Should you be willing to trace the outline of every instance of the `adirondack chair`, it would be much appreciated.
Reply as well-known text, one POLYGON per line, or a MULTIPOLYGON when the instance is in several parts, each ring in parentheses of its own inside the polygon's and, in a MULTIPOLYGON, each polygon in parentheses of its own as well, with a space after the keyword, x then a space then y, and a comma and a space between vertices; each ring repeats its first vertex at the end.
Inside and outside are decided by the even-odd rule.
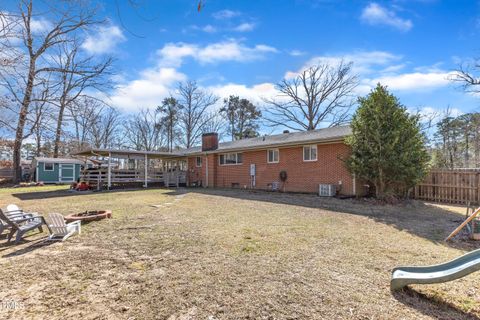
POLYGON ((76 221, 66 224, 64 218, 61 214, 57 213, 49 213, 47 217, 47 224, 51 233, 47 240, 59 240, 64 241, 76 232, 81 233, 81 221, 76 221))
POLYGON ((40 232, 43 232, 42 226, 45 222, 42 216, 26 215, 22 213, 18 213, 6 214, 0 208, 0 219, 4 221, 11 229, 9 235, 8 233, 7 242, 10 242, 12 237, 16 232, 16 238, 15 243, 19 243, 23 236, 27 232, 38 228, 40 232))
MULTIPOLYGON (((6 209, 5 213, 4 214, 12 219, 12 220, 16 220, 28 217, 34 217, 39 216, 37 212, 31 213, 27 213, 25 212, 15 204, 9 204, 6 209)), ((0 236, 6 230, 11 229, 11 226, 6 222, 1 219, 0 220, 0 236)))

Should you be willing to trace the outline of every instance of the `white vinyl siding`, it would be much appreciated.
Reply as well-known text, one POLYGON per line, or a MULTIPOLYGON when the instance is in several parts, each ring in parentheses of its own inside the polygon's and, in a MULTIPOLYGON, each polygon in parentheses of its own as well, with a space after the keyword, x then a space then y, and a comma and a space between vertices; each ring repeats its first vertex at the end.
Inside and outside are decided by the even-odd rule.
POLYGON ((279 149, 268 149, 267 152, 267 162, 270 163, 278 163, 279 161, 279 149))
POLYGON ((227 153, 223 154, 220 154, 219 159, 219 164, 222 165, 233 165, 242 164, 242 153, 227 153))
POLYGON ((303 149, 303 161, 316 161, 317 159, 317 145, 310 145, 308 146, 304 146, 303 149))

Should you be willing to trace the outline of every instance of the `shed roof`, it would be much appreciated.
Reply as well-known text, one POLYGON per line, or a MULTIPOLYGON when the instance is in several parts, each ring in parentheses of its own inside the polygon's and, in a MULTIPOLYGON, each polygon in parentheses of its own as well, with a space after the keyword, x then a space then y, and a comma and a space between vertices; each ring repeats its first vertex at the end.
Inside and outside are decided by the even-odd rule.
POLYGON ((41 157, 36 157, 32 162, 54 163, 71 164, 85 164, 85 161, 83 161, 78 159, 68 158, 53 158, 41 157))

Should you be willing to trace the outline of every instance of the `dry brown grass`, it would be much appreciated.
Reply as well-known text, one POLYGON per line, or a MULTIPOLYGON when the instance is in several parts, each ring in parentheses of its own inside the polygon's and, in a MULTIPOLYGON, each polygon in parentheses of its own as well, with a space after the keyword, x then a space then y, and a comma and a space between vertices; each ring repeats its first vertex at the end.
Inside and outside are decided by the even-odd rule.
POLYGON ((115 218, 84 225, 80 236, 71 237, 67 242, 42 245, 40 240, 46 234, 29 236, 26 242, 17 246, 7 246, 4 239, 0 241, 1 302, 16 301, 20 308, 14 310, 0 305, 0 318, 99 319, 267 319, 386 319, 475 318, 480 315, 480 272, 450 283, 427 286, 415 286, 410 290, 393 295, 389 291, 390 270, 396 265, 437 263, 453 258, 479 245, 461 239, 448 246, 441 241, 462 219, 462 215, 441 207, 415 202, 400 206, 378 206, 367 201, 324 199, 311 195, 299 195, 223 190, 186 189, 178 191, 156 189, 72 195, 60 186, 22 189, 0 189, 0 207, 13 202, 27 209, 42 212, 60 212, 64 214, 90 209, 112 209, 115 218))

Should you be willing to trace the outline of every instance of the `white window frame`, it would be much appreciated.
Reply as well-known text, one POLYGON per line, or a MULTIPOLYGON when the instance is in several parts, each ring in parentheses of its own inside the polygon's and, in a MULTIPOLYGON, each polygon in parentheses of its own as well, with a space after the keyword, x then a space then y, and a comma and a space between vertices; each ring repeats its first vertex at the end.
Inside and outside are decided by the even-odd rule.
POLYGON ((224 153, 220 154, 218 158, 219 164, 221 166, 238 165, 242 165, 243 163, 243 154, 240 152, 233 152, 231 153, 224 153), (231 155, 229 154, 235 154, 235 163, 221 163, 221 157, 223 156, 224 158, 224 160, 227 155, 231 155), (239 163, 238 160, 238 155, 241 154, 242 154, 242 162, 239 163))
MULTIPOLYGON (((267 149, 267 163, 279 163, 279 157, 280 159, 279 153, 279 149, 277 148, 273 149, 267 149), (270 157, 269 156, 270 152, 276 152, 277 154, 277 160, 275 161, 270 161, 270 157)), ((273 158, 275 158, 274 156, 273 158)))
POLYGON ((54 165, 55 165, 54 163, 50 163, 44 162, 43 165, 43 170, 49 172, 55 171, 54 170, 54 165), (46 164, 50 164, 52 165, 52 169, 46 169, 46 164))
POLYGON ((202 157, 198 156, 197 156, 195 160, 196 167, 202 167, 203 163, 203 161, 202 157), (200 158, 200 165, 199 163, 198 159, 199 160, 200 158))
POLYGON ((317 145, 305 145, 304 147, 303 145, 302 153, 303 161, 306 162, 313 162, 317 161, 318 157, 318 149, 317 145), (310 149, 309 153, 310 157, 311 158, 312 154, 311 156, 312 151, 310 150, 315 149, 315 159, 311 159, 305 159, 305 149, 308 148, 310 149))

